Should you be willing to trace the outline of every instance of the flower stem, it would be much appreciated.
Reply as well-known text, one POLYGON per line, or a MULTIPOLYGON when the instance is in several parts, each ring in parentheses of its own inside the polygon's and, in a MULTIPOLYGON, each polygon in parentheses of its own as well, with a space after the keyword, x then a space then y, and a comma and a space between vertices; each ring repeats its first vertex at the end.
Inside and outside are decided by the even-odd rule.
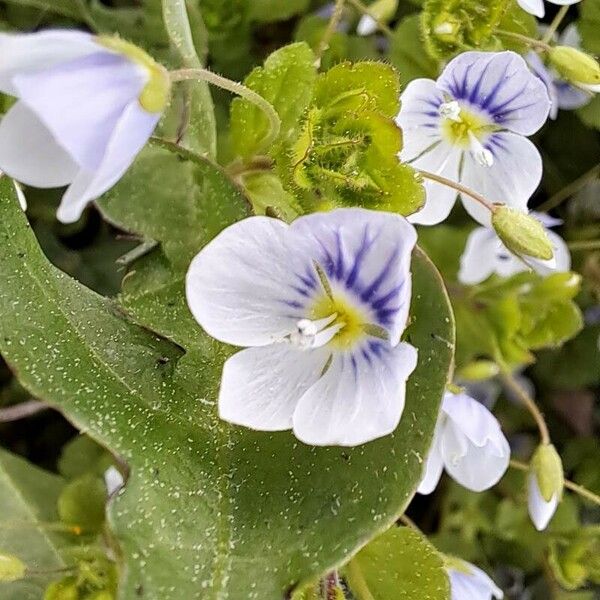
POLYGON ((551 50, 551 46, 545 42, 541 40, 537 40, 533 38, 517 33, 499 29, 495 32, 502 37, 513 39, 522 43, 528 46, 541 49, 545 52, 549 52, 551 50))
POLYGON ((362 600, 375 600, 369 588, 359 565, 355 558, 354 558, 346 565, 345 570, 349 580, 350 580, 353 592, 362 600))
POLYGON ((600 240, 582 240, 569 242, 567 244, 570 250, 600 250, 600 240))
POLYGON ((540 434, 541 442, 546 445, 550 444, 551 441, 547 425, 543 416, 536 403, 514 378, 511 373, 503 370, 502 379, 506 384, 518 397, 533 417, 537 425, 540 434))
POLYGON ((350 4, 363 14, 370 17, 374 20, 378 27, 386 36, 391 37, 393 36, 393 32, 389 26, 380 19, 374 15, 370 12, 368 7, 363 4, 360 0, 348 0, 350 4))
MULTIPOLYGON (((568 489, 596 504, 600 506, 600 496, 584 487, 569 480, 565 479, 564 482, 564 486, 568 489)), ((529 466, 522 462, 512 459, 510 461, 510 466, 515 469, 525 472, 529 472, 529 466)))
POLYGON ((345 4, 345 0, 336 0, 334 8, 326 29, 320 42, 316 54, 319 65, 325 51, 329 48, 330 42, 341 20, 345 4))
POLYGON ((204 68, 188 68, 170 72, 171 82, 177 82, 191 80, 195 80, 204 81, 233 93, 247 100, 262 110, 269 122, 269 131, 262 142, 262 147, 267 148, 272 145, 279 135, 281 127, 281 122, 279 116, 272 105, 260 95, 240 83, 230 80, 204 68))
POLYGON ((563 5, 557 13, 554 18, 543 37, 542 40, 543 43, 549 43, 552 39, 554 35, 568 11, 570 5, 563 5))
POLYGON ((421 529, 417 526, 415 522, 405 514, 402 514, 399 518, 398 520, 406 526, 410 528, 419 533, 422 533, 421 529))
POLYGON ((49 406, 37 400, 30 400, 15 405, 0 409, 0 423, 10 422, 19 420, 49 409, 49 406))
POLYGON ((557 206, 591 181, 600 175, 600 164, 596 164, 590 169, 579 177, 564 187, 535 209, 541 212, 543 212, 551 210, 557 206))
POLYGON ((475 191, 457 182, 455 182, 442 176, 426 171, 418 169, 414 169, 423 177, 454 189, 470 197, 478 202, 493 213, 497 212, 497 206, 475 191))

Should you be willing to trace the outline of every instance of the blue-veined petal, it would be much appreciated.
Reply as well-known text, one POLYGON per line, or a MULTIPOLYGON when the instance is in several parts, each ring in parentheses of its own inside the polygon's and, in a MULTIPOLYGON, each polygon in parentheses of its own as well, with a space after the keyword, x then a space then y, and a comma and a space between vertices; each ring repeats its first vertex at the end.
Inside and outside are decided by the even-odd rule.
POLYGON ((545 85, 551 102, 549 117, 554 120, 557 116, 559 108, 557 94, 557 87, 554 78, 538 53, 532 50, 525 57, 526 60, 532 71, 545 85))
POLYGON ((14 179, 27 185, 42 188, 60 187, 66 185, 72 181, 78 171, 78 166, 64 149, 60 147, 46 127, 30 109, 20 102, 16 102, 9 110, 0 122, 0 169, 14 179))
POLYGON ((330 355, 329 351, 323 348, 305 351, 285 342, 261 347, 249 348, 241 351, 229 358, 224 365, 218 403, 220 417, 229 422, 264 431, 276 431, 292 429, 292 416, 300 398, 305 391, 318 380, 330 355))
POLYGON ((38 71, 97 52, 101 48, 90 34, 84 32, 64 30, 50 30, 41 32, 22 34, 0 33, 0 55, 2 59, 0 65, 0 91, 12 95, 17 95, 12 80, 13 75, 38 71))
POLYGON ((523 135, 532 135, 546 122, 550 108, 550 100, 544 84, 530 71, 522 57, 510 51, 496 53, 474 52, 463 52, 447 65, 437 82, 438 87, 452 98, 473 107, 480 112, 489 115, 490 121, 498 126, 523 135))
MULTIPOLYGON (((491 202, 501 203, 523 211, 527 211, 527 202, 541 181, 543 167, 540 154, 532 142, 522 136, 509 132, 496 132, 487 140, 486 147, 492 153, 494 161, 491 166, 483 166, 476 161, 469 152, 465 152, 460 180, 464 185, 478 192, 491 202)), ((481 223, 489 226, 491 219, 490 211, 479 203, 465 195, 462 195, 462 202, 472 217, 481 223)))
POLYGON ((14 75, 13 82, 20 100, 30 108, 48 128, 56 140, 82 168, 88 171, 96 170, 104 158, 108 144, 125 109, 133 100, 138 98, 146 82, 148 76, 144 69, 126 57, 115 53, 100 50, 96 53, 48 68, 38 72, 14 75))
POLYGON ((407 321, 411 295, 410 260, 417 236, 414 227, 399 215, 355 208, 337 210, 326 213, 317 213, 297 219, 289 228, 296 238, 295 245, 322 267, 333 288, 342 290, 352 303, 369 311, 373 324, 381 326, 388 332, 390 345, 397 345, 407 321))
POLYGON ((65 223, 74 222, 79 218, 85 206, 91 201, 97 198, 116 183, 130 166, 149 138, 156 126, 160 117, 159 113, 149 113, 142 108, 137 100, 133 100, 124 110, 113 131, 100 165, 96 171, 81 170, 74 179, 61 201, 57 214, 58 219, 65 223))
POLYGON ((328 445, 355 446, 389 434, 397 427, 404 408, 406 380, 416 366, 418 351, 407 343, 400 343, 394 348, 377 341, 377 350, 372 349, 362 352, 334 354, 332 361, 324 375, 306 391, 299 401, 293 416, 294 434, 303 442, 313 445, 328 445))

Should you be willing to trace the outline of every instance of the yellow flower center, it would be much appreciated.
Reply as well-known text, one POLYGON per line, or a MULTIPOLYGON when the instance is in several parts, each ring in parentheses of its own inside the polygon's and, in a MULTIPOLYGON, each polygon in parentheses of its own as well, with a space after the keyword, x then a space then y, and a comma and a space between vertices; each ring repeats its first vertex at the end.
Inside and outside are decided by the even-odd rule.
POLYGON ((170 81, 168 73, 166 69, 145 52, 135 45, 114 36, 97 36, 96 40, 101 45, 111 50, 124 55, 135 63, 143 67, 148 72, 148 80, 139 97, 139 101, 142 107, 147 111, 151 113, 155 113, 162 112, 168 103, 170 92, 170 81))
POLYGON ((474 135, 476 139, 481 140, 486 138, 488 134, 497 129, 494 125, 492 125, 485 119, 476 114, 466 110, 461 107, 456 114, 446 117, 443 121, 442 128, 447 139, 453 144, 465 148, 470 148, 472 141, 471 135, 474 135))

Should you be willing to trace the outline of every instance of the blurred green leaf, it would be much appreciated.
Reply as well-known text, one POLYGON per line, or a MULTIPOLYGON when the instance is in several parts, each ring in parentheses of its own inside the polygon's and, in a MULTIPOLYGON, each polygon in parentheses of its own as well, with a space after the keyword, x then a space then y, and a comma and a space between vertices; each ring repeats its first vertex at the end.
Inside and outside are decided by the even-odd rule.
POLYGON ((586 0, 579 8, 580 17, 577 23, 577 27, 582 39, 582 45, 584 49, 594 54, 600 54, 600 37, 598 33, 600 30, 600 0, 586 0))
POLYGON ((251 0, 249 6, 250 7, 249 14, 250 19, 263 22, 269 22, 285 20, 297 14, 303 12, 308 6, 311 0, 286 0, 282 2, 281 0, 251 0))
POLYGON ((91 472, 78 477, 66 485, 59 496, 57 506, 60 519, 67 525, 80 528, 84 534, 98 533, 101 529, 105 519, 105 505, 107 497, 106 488, 103 479, 91 472))

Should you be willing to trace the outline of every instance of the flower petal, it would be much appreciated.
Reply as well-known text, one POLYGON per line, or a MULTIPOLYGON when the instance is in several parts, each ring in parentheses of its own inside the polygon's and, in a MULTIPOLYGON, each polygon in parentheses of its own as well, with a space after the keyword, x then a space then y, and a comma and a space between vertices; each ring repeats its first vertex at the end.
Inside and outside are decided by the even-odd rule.
POLYGON ((302 257, 289 234, 289 226, 278 220, 266 217, 251 217, 228 227, 206 246, 192 261, 186 280, 186 291, 188 304, 196 320, 213 337, 227 343, 242 346, 264 346, 280 340, 295 330, 297 321, 305 317, 304 305, 317 288, 317 278, 309 257, 302 257))
POLYGON ((65 223, 75 222, 80 216, 87 203, 97 198, 110 188, 119 180, 148 140, 158 122, 160 115, 146 112, 135 99, 123 112, 113 132, 100 165, 96 171, 81 170, 77 175, 63 197, 57 213, 58 219, 65 223))
POLYGON ((417 489, 418 493, 424 495, 432 493, 438 485, 443 469, 443 461, 441 453, 441 437, 443 429, 443 419, 438 419, 435 430, 431 446, 426 462, 424 473, 417 489))
POLYGON ((74 178, 78 170, 77 166, 66 152, 57 144, 49 131, 33 112, 20 102, 16 102, 10 109, 0 122, 0 169, 11 177, 27 185, 42 188, 60 187, 69 184, 74 178))
POLYGON ((468 568, 468 573, 452 568, 448 569, 448 573, 450 580, 451 596, 451 600, 490 600, 492 596, 499 600, 503 599, 503 593, 485 572, 470 563, 465 563, 465 568, 468 568))
POLYGON ((34 73, 14 75, 13 82, 20 98, 45 124, 58 142, 82 168, 88 171, 96 170, 101 163, 114 130, 127 106, 139 97, 147 78, 144 70, 126 57, 107 51, 100 51, 90 55, 34 73))
POLYGON ((530 135, 536 132, 546 121, 550 108, 550 101, 545 85, 530 71, 522 57, 512 51, 498 52, 478 52, 473 51, 460 54, 447 65, 437 82, 438 87, 453 98, 467 104, 488 115, 493 123, 519 134, 530 135))
MULTIPOLYGON (((486 145, 494 157, 494 163, 489 167, 480 165, 469 153, 465 153, 462 170, 460 177, 461 183, 483 195, 488 201, 506 204, 514 208, 526 211, 528 201, 541 181, 543 167, 540 154, 536 147, 526 138, 509 132, 498 132, 491 136, 486 145)), ((490 210, 465 195, 461 195, 463 204, 472 217, 484 225, 490 226, 491 222, 490 210)))
POLYGON ((0 33, 0 55, 2 59, 0 66, 0 91, 10 95, 16 95, 16 90, 12 82, 13 75, 37 71, 52 67, 58 64, 76 59, 98 51, 101 47, 95 41, 92 35, 84 32, 64 30, 49 30, 37 33, 19 34, 0 33))
POLYGON ((393 347, 397 344, 406 325, 411 297, 411 283, 410 266, 411 256, 417 237, 414 227, 404 218, 396 214, 352 208, 305 216, 294 221, 289 230, 295 237, 295 245, 321 265, 334 290, 340 290, 355 302, 368 310, 374 323, 386 329, 389 335, 389 342, 393 347))
POLYGON ((495 271, 496 263, 496 251, 498 242, 498 238, 494 231, 484 227, 480 227, 471 232, 467 240, 466 246, 460 259, 460 266, 458 274, 458 278, 461 283, 469 285, 477 284, 485 280, 495 271))
POLYGON ((558 103, 557 90, 553 76, 550 72, 537 52, 531 50, 525 57, 526 60, 533 73, 543 82, 551 102, 551 106, 549 116, 553 121, 557 117, 559 105, 558 103))
POLYGON ((545 11, 543 0, 517 0, 520 7, 529 13, 540 18, 544 17, 545 11))
POLYGON ((264 431, 277 431, 291 429, 293 413, 302 394, 319 379, 330 353, 322 348, 305 351, 286 343, 280 343, 267 346, 242 350, 227 360, 224 366, 219 396, 219 414, 222 419, 232 423, 264 431))
POLYGON ((440 107, 444 101, 444 97, 434 81, 427 79, 417 79, 410 82, 401 96, 401 109, 396 119, 396 123, 403 131, 403 146, 400 157, 403 162, 414 160, 425 151, 441 140, 441 126, 440 107))
POLYGON ((300 399, 293 416, 293 427, 296 437, 307 444, 322 445, 356 446, 386 435, 394 431, 398 424, 404 407, 406 380, 416 366, 417 350, 404 342, 393 348, 378 342, 372 342, 368 350, 352 354, 347 353, 334 355, 331 363, 325 374, 300 399))
POLYGON ((558 498, 555 493, 548 502, 544 500, 534 475, 530 474, 528 477, 528 511, 535 528, 539 531, 545 530, 548 525, 558 506, 558 498))

